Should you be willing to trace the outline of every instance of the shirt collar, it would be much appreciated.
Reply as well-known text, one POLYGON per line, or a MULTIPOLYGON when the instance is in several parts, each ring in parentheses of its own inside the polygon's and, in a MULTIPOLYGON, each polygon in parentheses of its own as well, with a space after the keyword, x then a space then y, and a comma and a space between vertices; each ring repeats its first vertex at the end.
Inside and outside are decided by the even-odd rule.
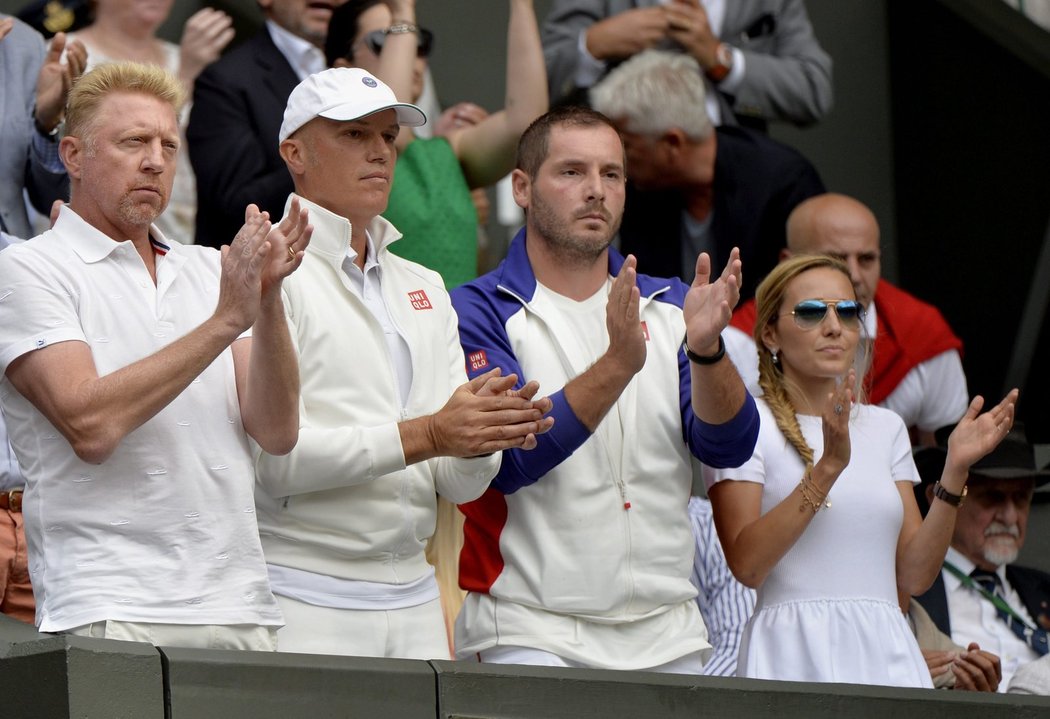
MULTIPOLYGON (((286 202, 285 215, 289 212, 292 198, 298 197, 301 207, 306 208, 309 214, 309 223, 315 228, 307 251, 323 256, 336 266, 340 266, 344 257, 356 259, 357 254, 350 246, 352 227, 349 220, 328 210, 321 206, 293 193, 286 202)), ((385 218, 377 215, 366 228, 366 236, 369 247, 368 258, 374 258, 377 263, 389 245, 402 237, 401 233, 385 218)))
MULTIPOLYGON (((977 567, 972 561, 953 548, 949 546, 945 559, 961 571, 964 575, 968 575, 977 567)), ((946 589, 957 589, 963 582, 949 571, 946 575, 946 589)), ((1008 586, 1005 574, 1005 565, 1001 565, 996 568, 995 572, 998 576, 1003 587, 1008 586)))
POLYGON ((866 309, 864 316, 864 324, 867 335, 869 339, 874 340, 877 335, 877 315, 876 304, 873 300, 866 309))
MULTIPOLYGON (((116 241, 87 222, 67 205, 63 205, 53 229, 62 235, 63 243, 70 247, 85 263, 94 263, 103 260, 119 247, 133 244, 130 240, 116 241)), ((169 242, 156 225, 151 225, 149 230, 150 240, 155 253, 161 255, 172 253, 177 243, 169 242)))
POLYGON ((290 64, 300 80, 304 80, 308 76, 326 69, 326 63, 324 53, 313 44, 295 35, 272 20, 267 20, 266 24, 274 44, 290 64))

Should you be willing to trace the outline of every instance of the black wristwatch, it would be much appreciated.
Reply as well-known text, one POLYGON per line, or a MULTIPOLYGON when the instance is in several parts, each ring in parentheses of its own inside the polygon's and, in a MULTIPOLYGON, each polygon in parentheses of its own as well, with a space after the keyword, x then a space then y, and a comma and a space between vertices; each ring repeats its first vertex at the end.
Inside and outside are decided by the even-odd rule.
POLYGON ((933 493, 935 497, 955 507, 959 507, 963 502, 967 494, 967 488, 965 484, 960 494, 953 494, 944 488, 939 480, 934 484, 933 493))
POLYGON ((699 365, 710 365, 718 363, 725 355, 725 346, 723 338, 719 334, 718 343, 718 348, 715 354, 708 356, 699 355, 693 352, 689 347, 687 341, 687 337, 683 339, 682 347, 687 357, 690 361, 699 365))

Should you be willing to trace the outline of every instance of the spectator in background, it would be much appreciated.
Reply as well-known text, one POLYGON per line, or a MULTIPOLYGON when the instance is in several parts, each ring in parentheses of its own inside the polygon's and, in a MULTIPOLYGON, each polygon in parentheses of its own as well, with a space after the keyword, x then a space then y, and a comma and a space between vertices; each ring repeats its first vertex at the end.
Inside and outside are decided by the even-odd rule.
POLYGON ((735 676, 740 642, 745 627, 755 607, 755 592, 738 581, 729 569, 715 529, 710 501, 704 498, 694 496, 689 499, 689 514, 695 542, 695 552, 691 581, 698 591, 697 602, 713 651, 703 667, 703 674, 709 676, 735 676))
MULTIPOLYGON (((1050 481, 1050 470, 1036 468, 1034 451, 1019 426, 992 452, 971 467, 967 495, 960 508, 941 572, 927 592, 916 597, 939 629, 960 644, 976 643, 1002 658, 1002 691, 1006 691, 1019 668, 1048 654, 1047 634, 1050 629, 1050 575, 1042 571, 1013 564, 1025 540, 1034 489, 1050 481)), ((938 491, 932 479, 945 460, 945 451, 935 448, 923 451, 930 460, 922 467, 926 502, 932 503, 938 491)))
POLYGON ((47 233, 0 253, 0 399, 27 485, 23 502, 39 630, 142 641, 168 646, 272 649, 280 613, 268 586, 253 505, 249 436, 273 453, 286 452, 295 444, 298 426, 298 373, 280 297, 281 280, 298 267, 310 234, 305 213, 293 213, 275 229, 254 206, 247 207, 245 224, 226 253, 168 242, 152 221, 164 211, 171 190, 179 141, 177 110, 184 94, 178 80, 155 65, 120 63, 100 66, 75 82, 68 99, 66 134, 59 147, 71 181, 71 198, 47 233))
POLYGON ((343 0, 310 1, 306 0, 258 0, 267 24, 258 34, 204 69, 196 80, 187 133, 190 159, 197 179, 196 242, 216 248, 230 239, 242 222, 243 208, 250 202, 276 217, 282 213, 288 195, 293 191, 292 179, 278 151, 278 133, 289 94, 299 81, 326 68, 323 48, 331 13, 343 0))
POLYGON ((902 616, 897 594, 922 592, 933 582, 949 538, 969 466, 995 447, 1012 425, 1017 390, 982 415, 983 399, 975 398, 949 439, 949 456, 940 479, 939 499, 923 521, 911 489, 918 479, 904 422, 889 410, 852 402, 859 395, 856 365, 863 366, 861 310, 845 265, 827 256, 800 256, 780 263, 758 287, 755 337, 760 353, 760 436, 753 456, 739 468, 703 470, 718 533, 731 569, 741 582, 762 591, 741 645, 738 673, 751 678, 922 687, 932 687, 930 672, 913 634, 902 616))
MULTIPOLYGON (((192 96, 195 80, 204 67, 217 59, 222 50, 234 37, 231 18, 221 11, 205 7, 190 17, 184 26, 180 45, 156 37, 156 33, 171 11, 173 0, 158 0, 154 2, 140 2, 128 0, 95 0, 93 20, 88 26, 68 35, 83 43, 88 51, 88 69, 108 62, 129 61, 158 65, 179 78, 188 96, 192 96)), ((158 218, 158 226, 168 239, 191 245, 194 241, 197 197, 194 175, 189 160, 186 142, 182 140, 179 157, 181 168, 177 175, 167 211, 158 218)), ((184 107, 180 112, 180 134, 184 139, 190 108, 184 107)), ((233 238, 236 227, 225 238, 233 238)))
MULTIPOLYGON (((0 229, 0 251, 28 236, 31 231, 23 196, 25 189, 38 211, 48 213, 53 202, 68 198, 68 176, 58 154, 57 129, 64 114, 65 101, 72 83, 81 73, 87 61, 83 44, 73 42, 68 44, 68 63, 64 65, 59 60, 66 45, 66 37, 60 32, 47 52, 42 38, 28 26, 12 17, 0 16, 0 107, 5 108, 0 118, 0 229)), ((4 416, 0 411, 0 611, 28 623, 33 623, 35 608, 28 567, 26 543, 21 507, 25 481, 8 439, 4 416)))
POLYGON ((965 647, 952 641, 950 637, 939 630, 922 606, 908 597, 903 597, 902 608, 915 636, 930 673, 935 688, 974 691, 997 692, 1002 680, 1001 661, 997 655, 981 649, 979 644, 971 643, 965 647))
MULTIPOLYGON (((936 430, 956 424, 968 405, 967 384, 961 361, 962 344, 937 309, 881 278, 879 227, 874 214, 862 203, 845 195, 828 193, 805 200, 791 214, 787 223, 787 248, 781 252, 781 259, 803 254, 831 255, 847 265, 856 296, 864 308, 865 341, 873 342, 871 365, 865 378, 867 400, 898 413, 913 433, 913 444, 934 445, 936 430)), ((752 336, 756 312, 753 300, 739 306, 725 335, 728 350, 749 390, 758 394, 758 356, 752 336)))
POLYGON ((694 109, 707 108, 707 114, 716 125, 747 124, 762 129, 768 121, 784 121, 803 126, 822 120, 832 105, 832 61, 815 39, 803 0, 556 0, 543 26, 543 39, 552 103, 556 104, 593 86, 618 64, 647 49, 671 49, 691 55, 697 63, 692 70, 706 85, 705 99, 694 109))
MULTIPOLYGON (((444 136, 428 140, 415 138, 412 128, 404 127, 399 135, 397 169, 389 205, 384 214, 404 235, 391 251, 439 272, 450 289, 478 276, 477 217, 469 190, 490 185, 511 171, 518 139, 527 126, 547 109, 547 94, 542 52, 532 0, 510 0, 506 81, 506 108, 475 123, 449 129, 444 136)), ((429 31, 416 27, 416 0, 350 0, 335 12, 325 48, 330 66, 359 66, 387 83, 402 102, 414 102, 422 90, 426 60, 433 38, 429 31)))
POLYGON ((67 42, 66 36, 60 33, 46 50, 42 38, 33 30, 14 18, 0 15, 0 96, 4 110, 0 117, 0 202, 0 250, 15 239, 25 239, 33 234, 22 193, 26 190, 33 208, 48 216, 54 201, 68 199, 69 181, 58 152, 59 131, 67 94, 72 83, 84 70, 87 60, 85 48, 81 42, 67 42), (60 62, 63 51, 68 51, 66 65, 60 62))
POLYGON ((684 54, 652 50, 637 55, 612 71, 591 93, 593 107, 611 118, 620 130, 626 147, 629 190, 620 236, 620 250, 637 255, 640 270, 651 274, 680 277, 690 283, 697 254, 708 252, 717 267, 727 262, 731 248, 738 247, 746 271, 741 299, 750 298, 758 281, 774 266, 785 243, 785 226, 788 215, 802 200, 825 191, 815 168, 796 150, 752 131, 735 127, 714 127, 704 111, 705 89, 694 58, 684 54))
POLYGON ((424 547, 434 530, 437 494, 462 503, 483 493, 500 464, 500 449, 532 446, 553 421, 542 417, 550 401, 531 401, 538 387, 533 381, 516 397, 506 395, 517 377, 491 373, 468 384, 451 305, 439 274, 390 253, 390 244, 401 239, 397 230, 380 215, 387 205, 400 128, 426 122, 418 107, 398 101, 391 89, 361 68, 333 68, 307 78, 291 92, 280 133, 281 151, 297 188, 288 206, 307 206, 317 231, 298 281, 285 284, 286 306, 301 364, 303 386, 299 443, 289 455, 258 454, 256 505, 271 581, 287 623, 278 636, 281 651, 427 659, 450 657, 434 570, 425 562, 424 547))
POLYGON ((690 454, 720 466, 735 466, 750 456, 758 429, 753 403, 725 355, 719 336, 736 301, 741 269, 735 251, 721 275, 712 277, 709 257, 699 256, 694 285, 637 274, 634 257, 624 258, 609 247, 623 211, 625 177, 622 142, 610 120, 588 108, 562 107, 542 116, 523 134, 512 179, 515 200, 526 212, 526 227, 514 238, 506 260, 494 271, 452 291, 470 375, 479 376, 495 367, 560 389, 553 395, 555 423, 534 452, 505 451, 499 474, 482 497, 461 507, 467 518, 460 586, 470 590, 456 624, 457 657, 478 656, 482 662, 699 673, 710 649, 689 579, 694 542, 686 509, 692 482, 690 454))

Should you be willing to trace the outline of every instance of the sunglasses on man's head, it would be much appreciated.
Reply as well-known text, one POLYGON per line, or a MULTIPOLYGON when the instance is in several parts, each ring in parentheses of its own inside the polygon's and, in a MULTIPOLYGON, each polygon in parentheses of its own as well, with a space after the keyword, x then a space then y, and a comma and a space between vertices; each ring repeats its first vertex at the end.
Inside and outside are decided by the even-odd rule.
POLYGON ((824 319, 829 307, 833 307, 840 323, 845 327, 851 329, 858 329, 864 313, 862 306, 856 300, 842 300, 831 302, 819 299, 806 299, 797 304, 791 314, 796 325, 803 330, 815 329, 824 319))
MULTIPOLYGON (((433 46, 434 36, 432 32, 423 28, 419 28, 417 36, 417 57, 422 58, 427 58, 431 53, 433 46)), ((385 30, 376 30, 366 34, 361 40, 374 54, 379 55, 381 52, 388 34, 385 30)))

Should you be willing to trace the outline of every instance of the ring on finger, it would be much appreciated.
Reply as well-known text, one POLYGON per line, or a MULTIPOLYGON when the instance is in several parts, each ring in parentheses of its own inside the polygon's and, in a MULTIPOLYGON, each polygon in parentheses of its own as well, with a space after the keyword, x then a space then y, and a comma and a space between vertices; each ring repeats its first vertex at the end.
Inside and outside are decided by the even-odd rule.
POLYGON ((287 250, 290 260, 294 261, 296 258, 296 253, 294 249, 290 246, 289 247, 288 245, 287 250))
POLYGON ((841 415, 843 408, 842 404, 836 404, 835 408, 834 409, 834 413, 837 415, 841 415))

